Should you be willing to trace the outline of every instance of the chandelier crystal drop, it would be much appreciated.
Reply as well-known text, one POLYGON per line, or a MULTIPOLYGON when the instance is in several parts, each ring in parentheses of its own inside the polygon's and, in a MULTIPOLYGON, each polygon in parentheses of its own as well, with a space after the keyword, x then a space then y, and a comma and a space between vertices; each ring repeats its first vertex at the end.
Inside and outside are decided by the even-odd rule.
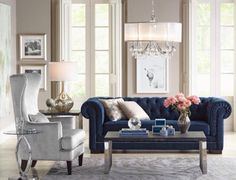
POLYGON ((169 57, 167 56, 172 56, 175 51, 176 51, 175 44, 181 42, 182 38, 182 24, 180 23, 164 22, 156 22, 157 20, 155 13, 154 6, 154 0, 152 0, 152 9, 151 18, 149 22, 127 23, 125 23, 125 41, 130 42, 129 45, 129 50, 132 52, 132 56, 136 58, 139 56, 145 55, 150 56, 148 55, 164 56, 169 57))
POLYGON ((135 57, 144 55, 151 56, 166 56, 173 55, 173 54, 176 50, 176 49, 173 42, 169 43, 170 42, 163 43, 159 43, 156 41, 151 41, 147 42, 143 41, 142 42, 135 41, 131 42, 130 43, 129 51, 133 52, 132 53, 132 56, 135 57))

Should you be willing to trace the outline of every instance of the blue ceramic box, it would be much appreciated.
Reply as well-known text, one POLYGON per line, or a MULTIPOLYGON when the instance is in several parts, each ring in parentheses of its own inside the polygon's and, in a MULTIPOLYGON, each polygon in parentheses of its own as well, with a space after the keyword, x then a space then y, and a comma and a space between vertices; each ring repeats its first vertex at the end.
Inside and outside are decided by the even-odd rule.
POLYGON ((152 131, 155 135, 155 133, 160 133, 160 130, 164 127, 162 126, 158 126, 154 125, 153 127, 152 125, 152 131))
POLYGON ((158 126, 166 126, 166 119, 155 119, 155 125, 158 126))

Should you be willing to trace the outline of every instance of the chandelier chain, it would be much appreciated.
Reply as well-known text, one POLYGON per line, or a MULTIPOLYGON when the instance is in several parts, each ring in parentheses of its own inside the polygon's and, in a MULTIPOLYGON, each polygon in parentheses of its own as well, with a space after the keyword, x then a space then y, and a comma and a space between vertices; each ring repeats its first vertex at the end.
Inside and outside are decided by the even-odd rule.
POLYGON ((156 22, 157 20, 157 18, 155 12, 154 4, 154 0, 152 0, 152 12, 150 22, 156 22))

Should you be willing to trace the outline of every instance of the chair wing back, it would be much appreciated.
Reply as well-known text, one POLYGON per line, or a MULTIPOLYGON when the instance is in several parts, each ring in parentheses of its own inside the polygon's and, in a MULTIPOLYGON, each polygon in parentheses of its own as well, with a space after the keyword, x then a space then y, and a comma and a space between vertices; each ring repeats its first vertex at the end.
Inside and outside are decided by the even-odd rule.
POLYGON ((38 94, 40 85, 41 75, 36 73, 28 73, 24 74, 11 75, 10 80, 12 95, 13 103, 15 118, 22 118, 27 121, 29 121, 28 114, 36 114, 38 111, 38 94))

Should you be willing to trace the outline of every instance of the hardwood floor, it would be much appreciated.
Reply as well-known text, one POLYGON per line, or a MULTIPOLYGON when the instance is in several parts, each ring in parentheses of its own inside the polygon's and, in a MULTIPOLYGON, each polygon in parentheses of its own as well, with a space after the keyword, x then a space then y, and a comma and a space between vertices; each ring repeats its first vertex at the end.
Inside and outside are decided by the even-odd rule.
MULTIPOLYGON (((0 144, 0 180, 7 180, 9 176, 10 177, 14 177, 18 176, 18 172, 17 165, 15 159, 15 151, 16 137, 9 137, 6 141, 0 144)), ((209 154, 209 156, 217 156, 232 157, 236 157, 236 133, 231 132, 227 132, 224 139, 225 147, 222 155, 217 155, 209 154)), ((32 168, 31 173, 36 174, 37 174, 39 178, 41 178, 45 175, 46 175, 48 171, 52 166, 55 163, 51 161, 37 161, 36 169, 32 168)), ((195 153, 157 153, 153 152, 155 153, 149 153, 151 154, 149 155, 162 156, 163 158, 163 155, 168 157, 175 156, 183 157, 188 157, 195 156, 195 153)), ((84 157, 99 156, 103 156, 103 154, 90 154, 88 148, 88 142, 86 142, 85 147, 86 145, 84 157)), ((140 153, 142 154, 138 154, 138 156, 148 156, 149 154, 147 153, 140 153)), ((126 156, 127 154, 116 153, 115 155, 118 156, 126 156)), ((137 156, 137 153, 129 153, 128 156, 137 156)))

